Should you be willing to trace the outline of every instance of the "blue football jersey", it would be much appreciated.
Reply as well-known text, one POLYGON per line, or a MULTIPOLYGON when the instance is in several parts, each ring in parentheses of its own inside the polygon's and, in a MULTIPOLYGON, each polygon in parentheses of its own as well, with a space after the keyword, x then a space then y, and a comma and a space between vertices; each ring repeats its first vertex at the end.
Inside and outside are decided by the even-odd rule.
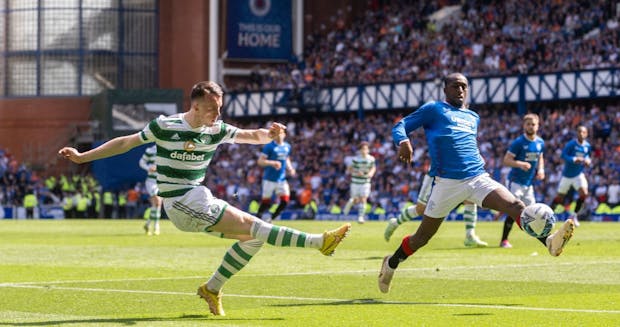
POLYGON ((530 163, 531 167, 529 170, 525 171, 519 168, 512 167, 507 178, 511 181, 526 186, 530 186, 532 183, 536 174, 539 160, 544 151, 544 141, 538 136, 533 140, 529 140, 525 135, 521 135, 512 142, 508 150, 508 152, 515 155, 514 159, 520 161, 525 161, 530 163))
POLYGON ((430 176, 436 176, 454 179, 468 179, 485 173, 483 160, 480 154, 477 141, 477 131, 480 119, 477 113, 469 109, 457 108, 443 101, 433 101, 425 104, 398 122, 392 129, 392 137, 397 146, 402 141, 408 139, 408 134, 420 127, 424 129, 431 161, 430 176))
POLYGON ((578 175, 583 171, 584 167, 584 163, 574 163, 574 158, 590 158, 591 150, 591 144, 584 139, 583 144, 579 144, 577 140, 573 139, 567 143, 562 152, 562 158, 565 163, 563 170, 563 177, 574 177, 578 175))
POLYGON ((281 162, 281 168, 277 170, 270 166, 265 166, 264 169, 263 179, 266 180, 276 182, 284 181, 286 176, 286 171, 287 159, 291 153, 291 145, 285 141, 280 145, 273 141, 263 146, 262 153, 266 156, 268 160, 276 160, 281 162))

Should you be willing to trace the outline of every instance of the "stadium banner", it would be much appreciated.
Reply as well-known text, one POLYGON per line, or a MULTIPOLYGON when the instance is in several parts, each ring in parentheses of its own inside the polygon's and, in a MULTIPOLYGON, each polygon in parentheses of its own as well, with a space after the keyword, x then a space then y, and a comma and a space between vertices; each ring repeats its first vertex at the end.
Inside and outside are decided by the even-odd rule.
POLYGON ((292 0, 227 0, 227 44, 228 58, 256 60, 290 60, 292 56, 292 0))
MULTIPOLYGON (((139 162, 146 149, 153 144, 147 143, 132 149, 124 153, 110 157, 93 161, 91 164, 92 171, 95 178, 99 183, 104 191, 108 190, 115 191, 124 191, 134 187, 136 183, 143 183, 147 176, 146 171, 139 166, 139 162)), ((91 148, 95 148, 103 143, 103 141, 96 141, 91 148)))
MULTIPOLYGON (((64 212, 61 205, 40 205, 37 207, 35 207, 33 213, 34 219, 64 219, 64 212)), ((21 206, 13 206, 9 207, 0 207, 0 219, 17 219, 21 220, 26 219, 26 209, 21 206)))
POLYGON ((63 207, 60 205, 40 205, 39 208, 39 218, 42 219, 65 219, 64 214, 63 207))

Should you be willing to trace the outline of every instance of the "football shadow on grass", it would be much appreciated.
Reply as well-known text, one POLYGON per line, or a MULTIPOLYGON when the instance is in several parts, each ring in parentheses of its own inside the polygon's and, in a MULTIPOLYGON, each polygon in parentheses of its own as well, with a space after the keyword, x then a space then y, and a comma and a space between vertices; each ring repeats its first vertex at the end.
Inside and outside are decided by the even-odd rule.
POLYGON ((142 317, 130 318, 132 317, 116 318, 84 319, 76 319, 58 320, 39 322, 20 322, 6 323, 0 322, 0 326, 56 326, 66 324, 75 324, 82 326, 92 324, 96 325, 106 323, 131 326, 138 323, 155 322, 163 322, 194 323, 207 324, 213 322, 224 321, 229 322, 238 321, 242 322, 261 321, 283 321, 283 318, 268 318, 254 319, 233 318, 217 317, 210 315, 184 315, 177 317, 142 317))

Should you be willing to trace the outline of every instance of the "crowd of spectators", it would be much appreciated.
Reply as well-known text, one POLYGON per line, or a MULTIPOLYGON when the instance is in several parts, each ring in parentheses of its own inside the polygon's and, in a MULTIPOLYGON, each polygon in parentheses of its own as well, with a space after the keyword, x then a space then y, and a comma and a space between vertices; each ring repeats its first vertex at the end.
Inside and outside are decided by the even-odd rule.
POLYGON ((21 205, 23 199, 27 192, 40 185, 41 183, 41 179, 37 172, 31 170, 26 164, 15 159, 8 148, 0 148, 0 205, 6 206, 9 205, 21 205))
MULTIPOLYGON (((6 208, 26 207, 25 196, 33 193, 37 199, 36 206, 46 205, 61 207, 65 218, 138 218, 143 217, 145 211, 150 205, 148 191, 143 183, 138 183, 126 189, 116 191, 104 190, 96 179, 90 174, 63 174, 56 176, 30 169, 26 163, 19 163, 5 150, 0 149, 0 211, 6 208)), ((39 210, 38 217, 44 216, 43 212, 39 210)), ((4 217, 3 212, 0 212, 0 217, 4 217)), ((10 215, 16 215, 13 211, 10 215)))
MULTIPOLYGON (((327 209, 330 205, 347 200, 349 189, 349 180, 345 173, 347 162, 355 155, 359 141, 368 141, 371 145, 371 154, 377 158, 377 172, 372 181, 372 193, 369 200, 375 206, 379 203, 389 213, 395 213, 408 201, 415 201, 423 175, 429 166, 425 139, 422 130, 413 132, 414 160, 411 168, 396 160, 396 149, 391 140, 391 130, 393 123, 409 112, 367 113, 362 121, 354 114, 347 114, 307 117, 290 120, 281 118, 288 127, 287 141, 292 145, 291 159, 297 171, 297 176, 288 178, 292 192, 298 194, 310 188, 321 209, 327 209)), ((591 195, 589 205, 594 208, 601 202, 609 200, 608 187, 619 183, 620 173, 620 102, 606 104, 593 104, 589 103, 554 106, 540 105, 529 109, 541 116, 540 136, 545 139, 546 180, 534 184, 538 202, 550 203, 555 196, 563 165, 561 152, 565 144, 575 136, 576 127, 583 123, 590 131, 589 141, 593 146, 593 166, 586 170, 591 195)), ((209 170, 207 184, 215 195, 242 207, 247 207, 248 201, 259 198, 262 169, 255 163, 261 148, 245 145, 220 146, 209 170)), ((515 110, 508 110, 497 107, 488 107, 478 111, 481 117, 479 144, 489 172, 497 180, 503 183, 509 169, 502 164, 503 157, 512 140, 522 133, 522 120, 515 110)), ((236 122, 240 126, 252 128, 265 126, 266 122, 259 123, 255 122, 236 122)), ((617 201, 618 194, 612 194, 612 201, 617 201)), ((290 206, 296 206, 294 198, 290 206)))
POLYGON ((425 80, 444 76, 449 72, 459 71, 470 77, 492 74, 538 73, 556 71, 611 67, 619 67, 620 35, 618 6, 615 2, 602 0, 587 1, 571 0, 540 1, 520 0, 496 1, 465 0, 456 14, 441 21, 429 20, 429 15, 441 8, 437 1, 375 1, 373 6, 349 25, 343 24, 341 12, 335 13, 331 20, 333 26, 324 26, 306 37, 303 56, 295 63, 256 68, 248 82, 240 85, 229 85, 231 89, 240 91, 331 86, 335 85, 425 80))
MULTIPOLYGON (((436 21, 429 16, 453 1, 373 1, 362 15, 345 24, 339 11, 331 19, 332 26, 324 26, 307 36, 303 57, 296 62, 254 71, 247 84, 235 88, 239 90, 292 89, 321 86, 408 81, 438 78, 456 70, 471 77, 480 75, 530 73, 612 67, 620 67, 619 4, 605 0, 503 1, 464 0, 455 14, 436 21)), ((413 136, 415 151, 413 170, 396 161, 389 131, 394 122, 408 112, 368 113, 362 121, 354 113, 296 118, 286 122, 289 130, 288 140, 293 146, 292 158, 299 174, 290 180, 292 189, 298 192, 310 190, 322 208, 348 198, 349 182, 344 174, 347 162, 354 156, 359 140, 369 141, 378 165, 370 200, 382 205, 388 212, 395 212, 404 201, 416 199, 420 181, 429 164, 423 134, 417 131, 413 136)), ((538 201, 548 203, 555 194, 562 168, 561 149, 573 135, 577 124, 586 124, 594 150, 594 166, 588 170, 592 205, 609 200, 609 185, 618 185, 620 154, 618 128, 620 121, 619 103, 596 104, 577 103, 555 107, 540 105, 529 109, 541 115, 541 135, 546 141, 547 179, 535 185, 538 201)), ((262 170, 256 163, 260 147, 231 145, 221 147, 207 175, 207 184, 217 196, 244 207, 259 195, 262 170)), ((521 133, 521 118, 512 110, 490 107, 479 110, 482 120, 479 142, 489 172, 502 183, 508 171, 502 164, 502 158, 511 140, 521 133)), ((13 158, 9 150, 0 148, 0 206, 20 206, 26 193, 35 191, 44 203, 58 203, 66 195, 49 190, 49 175, 44 178, 13 158)), ((240 127, 259 127, 266 123, 238 121, 240 127)))
MULTIPOLYGON (((356 153, 359 141, 368 141, 371 145, 371 154, 376 158, 377 172, 372 181, 372 193, 369 200, 373 206, 379 205, 390 214, 397 213, 406 202, 416 200, 422 177, 429 167, 425 138, 421 130, 413 132, 414 160, 411 168, 396 160, 395 149, 391 139, 391 129, 395 122, 409 112, 403 111, 365 113, 364 119, 359 119, 357 113, 302 116, 294 118, 281 117, 275 118, 288 126, 287 140, 292 146, 291 159, 298 173, 296 177, 289 177, 292 193, 291 208, 300 208, 299 195, 310 192, 321 210, 325 210, 334 204, 342 205, 349 196, 349 178, 345 173, 347 164, 356 153)), ((556 193, 562 167, 561 152, 565 144, 575 136, 576 127, 583 123, 590 131, 589 141, 593 146, 593 166, 586 170, 590 191, 589 206, 594 209, 600 202, 617 202, 620 172, 620 102, 587 102, 557 105, 534 104, 529 110, 541 116, 540 136, 546 141, 546 180, 534 184, 538 202, 550 203, 556 193)), ((37 172, 29 170, 26 164, 17 162, 6 149, 0 151, 0 206, 21 206, 25 193, 36 190, 40 204, 51 203, 62 204, 67 196, 73 196, 79 189, 84 194, 103 191, 90 176, 50 176, 40 177, 37 172)), ((215 195, 243 208, 248 208, 250 200, 258 200, 261 193, 262 168, 256 163, 261 147, 233 144, 220 146, 210 166, 205 183, 215 195)), ((497 106, 477 109, 481 117, 479 144, 489 172, 497 180, 503 183, 509 169, 502 165, 502 159, 511 141, 522 133, 522 120, 514 108, 508 109, 497 106)), ((229 121, 234 125, 247 128, 265 127, 268 121, 229 121)), ((131 210, 130 217, 140 216, 140 210, 131 210)), ((136 185, 138 196, 145 191, 136 185)), ((132 201, 128 201, 130 210, 132 201)))

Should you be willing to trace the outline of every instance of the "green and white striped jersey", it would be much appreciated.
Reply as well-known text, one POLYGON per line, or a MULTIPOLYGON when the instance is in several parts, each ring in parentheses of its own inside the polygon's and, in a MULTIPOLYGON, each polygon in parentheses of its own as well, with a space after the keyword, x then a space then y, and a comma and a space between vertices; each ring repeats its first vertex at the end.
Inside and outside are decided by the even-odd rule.
POLYGON ((366 184, 371 182, 371 178, 366 176, 375 165, 375 158, 371 155, 369 155, 365 158, 358 154, 357 156, 353 158, 351 164, 352 178, 351 182, 355 184, 366 184))
POLYGON ((237 132, 238 128, 218 120, 213 126, 204 126, 197 128, 192 128, 183 118, 183 113, 169 116, 160 116, 148 124, 140 133, 141 138, 144 143, 155 142, 157 146, 155 161, 157 168, 157 180, 160 197, 173 197, 182 195, 200 184, 204 180, 207 168, 213 156, 218 145, 222 143, 233 143, 237 132))
POLYGON ((156 172, 154 172, 150 171, 150 167, 154 165, 155 165, 155 159, 157 151, 156 149, 156 145, 155 145, 147 147, 145 151, 139 162, 140 167, 145 170, 147 171, 147 179, 151 179, 156 180, 157 176, 156 172))

